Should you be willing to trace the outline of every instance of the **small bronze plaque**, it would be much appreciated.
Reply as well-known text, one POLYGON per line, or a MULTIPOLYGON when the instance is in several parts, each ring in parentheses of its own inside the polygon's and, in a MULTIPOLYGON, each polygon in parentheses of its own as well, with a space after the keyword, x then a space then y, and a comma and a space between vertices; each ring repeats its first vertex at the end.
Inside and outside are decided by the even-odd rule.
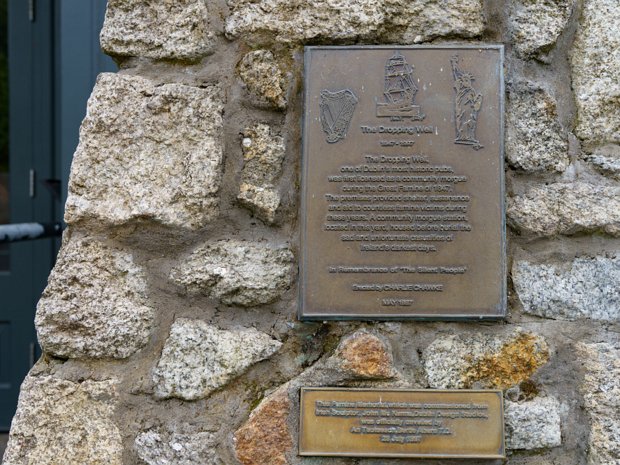
POLYGON ((302 319, 354 318, 359 319, 434 319, 501 318, 505 314, 506 292, 503 166, 503 49, 502 45, 473 47, 429 46, 307 47, 305 51, 305 101, 303 133, 302 240, 300 315, 302 319))
POLYGON ((299 453, 304 456, 327 456, 417 458, 467 458, 500 459, 505 457, 503 418, 503 400, 501 391, 447 390, 380 390, 358 389, 301 388, 301 401, 299 453))

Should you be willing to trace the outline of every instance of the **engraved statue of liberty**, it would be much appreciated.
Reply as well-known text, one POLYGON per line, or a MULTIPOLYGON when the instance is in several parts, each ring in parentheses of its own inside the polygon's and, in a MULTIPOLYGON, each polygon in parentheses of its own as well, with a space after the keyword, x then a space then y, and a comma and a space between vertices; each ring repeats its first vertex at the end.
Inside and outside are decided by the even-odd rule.
POLYGON ((454 88, 456 93, 455 102, 455 118, 456 136, 455 143, 459 144, 470 145, 476 150, 483 147, 475 136, 478 118, 478 114, 482 105, 483 96, 475 91, 472 85, 473 77, 470 73, 464 71, 458 67, 458 54, 450 58, 453 73, 454 83, 454 88))

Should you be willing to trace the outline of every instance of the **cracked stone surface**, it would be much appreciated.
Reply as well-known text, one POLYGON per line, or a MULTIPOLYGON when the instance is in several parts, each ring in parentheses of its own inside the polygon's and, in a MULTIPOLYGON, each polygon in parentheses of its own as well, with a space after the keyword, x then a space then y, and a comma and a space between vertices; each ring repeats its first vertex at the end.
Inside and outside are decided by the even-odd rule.
POLYGON ((130 223, 151 222, 170 227, 194 230, 203 227, 219 214, 219 193, 223 158, 222 117, 223 105, 218 87, 197 88, 178 84, 158 85, 143 77, 104 73, 99 76, 89 102, 87 113, 80 130, 80 141, 73 160, 64 220, 69 224, 84 222, 89 228, 98 229, 130 223))
POLYGON ((201 293, 231 305, 252 306, 270 303, 282 295, 290 284, 294 257, 288 248, 274 246, 260 242, 247 242, 235 240, 222 240, 207 243, 197 248, 179 265, 171 270, 170 279, 191 294, 201 293))
POLYGON ((244 159, 244 164, 238 198, 242 205, 246 206, 265 222, 270 223, 274 222, 276 211, 280 203, 280 194, 274 183, 280 175, 285 154, 284 140, 281 136, 273 134, 271 128, 265 124, 259 124, 244 131, 242 144, 244 159))
POLYGON ((134 262, 132 254, 126 250, 91 237, 73 233, 69 239, 65 240, 45 290, 38 304, 35 322, 39 342, 44 351, 55 356, 65 358, 107 358, 120 359, 128 357, 142 348, 149 340, 155 311, 146 303, 147 287, 145 275, 141 267, 134 262))
POLYGON ((561 431, 560 405, 557 399, 550 397, 538 397, 531 400, 522 402, 514 402, 507 399, 504 402, 504 411, 506 430, 506 448, 511 449, 522 449, 529 450, 561 446, 561 431))
POLYGON ((514 42, 514 49, 518 55, 524 58, 541 57, 542 54, 554 46, 559 36, 565 29, 574 7, 574 0, 517 0, 513 4, 509 14, 511 34, 514 42))
POLYGON ((526 380, 549 360, 549 349, 547 343, 541 336, 530 333, 515 331, 514 333, 497 337, 479 333, 445 336, 438 338, 429 345, 423 354, 423 363, 431 388, 446 389, 489 388, 506 389, 526 380))
POLYGON ((592 258, 586 257, 579 257, 568 263, 557 265, 531 263, 525 260, 515 260, 513 264, 512 276, 515 288, 526 313, 548 318, 571 320, 586 318, 596 320, 613 322, 620 321, 620 264, 620 257, 597 256, 592 258))
POLYGON ((199 320, 179 319, 174 322, 164 347, 161 357, 153 374, 156 396, 160 398, 174 397, 187 400, 194 400, 205 397, 241 374, 254 364, 271 356, 278 351, 282 344, 268 335, 253 329, 223 330, 199 320))
POLYGON ((567 137, 563 133, 558 118, 555 100, 545 90, 529 85, 521 85, 512 90, 509 95, 506 116, 507 120, 506 151, 507 159, 513 167, 526 171, 550 171, 563 172, 568 166, 569 162, 567 137))
POLYGON ((507 215, 509 224, 518 231, 535 234, 542 236, 551 236, 560 234, 567 235, 583 232, 603 232, 613 236, 620 236, 620 187, 595 185, 583 182, 558 183, 530 187, 524 194, 508 198, 507 215))
POLYGON ((194 60, 208 54, 213 49, 213 34, 209 27, 209 17, 206 3, 202 0, 176 0, 172 2, 164 2, 145 0, 108 0, 106 14, 100 37, 101 47, 105 53, 115 56, 132 56, 159 59, 194 60))
POLYGON ((310 2, 299 0, 227 0, 231 13, 226 22, 225 31, 229 38, 243 37, 255 43, 264 44, 275 42, 286 44, 306 43, 312 40, 377 40, 407 44, 421 42, 444 36, 475 37, 483 32, 485 25, 482 0, 470 0, 448 3, 438 0, 424 0, 413 2, 405 0, 356 0, 345 3, 335 0, 321 0, 310 2))
POLYGON ((620 47, 620 10, 616 0, 590 0, 583 3, 583 10, 575 38, 571 57, 572 69, 572 84, 575 92, 578 114, 576 129, 576 135, 585 141, 587 145, 599 145, 603 143, 620 143, 620 82, 617 77, 620 73, 620 59, 617 52, 620 47))
POLYGON ((123 448, 120 430, 114 422, 113 417, 117 403, 116 380, 98 381, 87 380, 82 383, 76 383, 46 375, 27 376, 22 386, 16 415, 13 420, 9 441, 5 452, 3 465, 47 465, 70 464, 109 465, 123 465, 122 456, 123 448))

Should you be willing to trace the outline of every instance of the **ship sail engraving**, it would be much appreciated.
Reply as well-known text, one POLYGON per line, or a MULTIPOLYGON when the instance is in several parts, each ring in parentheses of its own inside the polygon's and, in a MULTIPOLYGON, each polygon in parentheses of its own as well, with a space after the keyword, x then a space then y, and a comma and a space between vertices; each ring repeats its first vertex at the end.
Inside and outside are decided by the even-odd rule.
POLYGON ((482 105, 483 96, 474 90, 472 83, 475 80, 472 74, 462 70, 458 65, 458 55, 454 55, 450 60, 453 72, 455 95, 454 109, 455 113, 455 124, 456 136, 455 143, 460 144, 469 145, 476 150, 483 148, 476 136, 476 131, 478 119, 478 115, 481 109, 482 105))
POLYGON ((351 120, 358 100, 356 96, 352 91, 348 89, 332 92, 324 88, 320 93, 320 100, 319 104, 320 110, 320 118, 323 130, 327 134, 326 141, 329 143, 335 143, 345 138, 351 120))
POLYGON ((384 83, 384 92, 383 94, 385 102, 376 102, 376 117, 389 117, 394 121, 399 121, 406 117, 415 120, 423 120, 425 115, 421 113, 421 106, 413 104, 418 88, 413 79, 414 66, 409 64, 401 53, 397 51, 387 61, 385 66, 384 83))

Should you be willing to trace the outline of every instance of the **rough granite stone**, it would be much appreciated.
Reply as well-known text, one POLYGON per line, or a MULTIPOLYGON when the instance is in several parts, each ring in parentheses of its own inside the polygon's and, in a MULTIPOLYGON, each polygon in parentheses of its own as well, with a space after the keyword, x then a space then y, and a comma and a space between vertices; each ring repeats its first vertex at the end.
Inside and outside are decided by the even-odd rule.
POLYGON ((287 453, 290 457, 293 447, 292 433, 288 426, 299 419, 289 417, 298 411, 299 392, 301 387, 332 387, 336 386, 380 389, 411 388, 411 384, 392 366, 391 349, 381 336, 365 330, 359 330, 351 335, 344 337, 332 355, 320 359, 297 376, 281 386, 272 394, 265 398, 251 414, 249 420, 234 434, 235 448, 238 459, 244 465, 285 465, 299 461, 287 461, 287 453))
POLYGON ((560 234, 567 235, 583 232, 603 232, 613 236, 620 236, 620 187, 596 185, 582 182, 573 183, 556 183, 547 185, 533 186, 522 195, 516 196, 508 199, 507 215, 509 224, 518 231, 544 236, 551 236, 560 234))
POLYGON ((495 337, 482 334, 464 334, 439 337, 429 345, 423 354, 423 361, 430 387, 442 389, 459 389, 477 387, 505 389, 518 384, 526 380, 549 360, 549 349, 546 342, 541 336, 518 331, 507 336, 495 337))
POLYGON ((88 104, 87 114, 80 131, 80 142, 73 159, 65 217, 65 221, 70 224, 86 221, 91 228, 103 228, 133 222, 152 221, 166 226, 198 230, 217 216, 223 152, 222 127, 223 104, 217 87, 196 88, 178 84, 157 85, 143 77, 105 73, 100 75, 88 104))
POLYGON ((71 464, 106 465, 123 465, 122 456, 123 448, 121 434, 112 417, 118 400, 114 380, 102 381, 86 380, 80 384, 46 375, 27 377, 22 385, 17 411, 13 421, 9 440, 2 465, 48 465, 71 464))
POLYGON ((244 131, 242 144, 244 157, 244 163, 238 199, 242 204, 252 210, 259 218, 268 223, 273 223, 276 211, 280 203, 280 195, 274 184, 280 175, 285 154, 284 142, 281 136, 273 134, 270 127, 265 124, 258 124, 244 131))
POLYGON ((288 427, 288 416, 290 412, 291 405, 285 385, 263 400, 251 414, 249 420, 234 434, 234 442, 237 458, 244 465, 287 465, 286 453, 293 449, 293 439, 288 427))
POLYGON ((524 58, 536 57, 540 59, 542 54, 552 48, 559 36, 566 27, 574 6, 574 0, 516 0, 509 11, 510 28, 513 41, 513 47, 517 54, 524 58))
POLYGON ((172 60, 194 60, 203 56, 210 52, 213 46, 213 34, 209 29, 207 6, 205 0, 176 0, 172 2, 163 2, 148 0, 109 0, 100 38, 102 51, 113 56, 131 56, 172 60))
POLYGON ((509 162, 513 167, 526 171, 552 171, 563 172, 568 166, 569 162, 567 137, 563 133, 558 118, 555 100, 542 89, 529 85, 523 85, 512 90, 509 95, 506 115, 507 115, 506 155, 509 162))
POLYGON ((282 344, 268 335, 252 328, 231 331, 221 330, 200 320, 179 319, 174 322, 153 375, 156 396, 160 398, 169 398, 174 397, 187 400, 193 400, 205 397, 243 373, 252 365, 269 357, 279 350, 282 344))
POLYGON ((439 0, 421 0, 413 2, 406 0, 355 0, 344 3, 338 0, 319 0, 311 2, 300 0, 227 0, 231 13, 226 22, 225 31, 229 38, 241 37, 253 43, 266 44, 274 42, 286 44, 297 44, 320 40, 338 41, 376 40, 406 44, 421 42, 444 36, 475 37, 483 32, 485 25, 482 0, 464 0, 457 2, 447 2, 439 0))
POLYGON ((561 446, 561 432, 560 404, 554 397, 538 397, 524 402, 513 402, 506 399, 504 403, 504 413, 506 433, 506 448, 511 449, 524 449, 528 450, 561 446))
POLYGON ((37 308, 35 322, 39 342, 44 351, 57 357, 66 358, 109 358, 120 359, 128 357, 146 345, 149 339, 154 316, 154 310, 146 304, 147 286, 143 269, 134 263, 132 254, 124 249, 102 242, 97 239, 72 232, 70 238, 64 243, 37 308))
POLYGON ((572 65, 572 85, 575 92, 578 114, 576 129, 576 135, 590 145, 597 145, 608 142, 620 143, 620 79, 620 57, 618 53, 620 46, 620 11, 617 0, 590 0, 583 2, 582 14, 574 41, 571 59, 572 65))
POLYGON ((221 240, 208 243, 194 250, 182 263, 171 270, 170 279, 191 294, 202 293, 230 305, 253 306, 269 303, 277 299, 290 285, 294 258, 289 248, 272 246, 262 242, 247 242, 235 240, 221 240))
POLYGON ((342 340, 336 350, 334 357, 340 360, 340 368, 344 371, 356 377, 372 379, 378 379, 391 378, 397 375, 393 365, 393 358, 391 348, 387 343, 376 335, 363 330, 358 331, 342 340))
POLYGON ((593 165, 598 172, 615 180, 620 182, 620 146, 616 145, 608 145, 596 149, 591 155, 585 157, 585 160, 593 165))
POLYGON ((213 448, 216 446, 214 434, 209 432, 200 432, 188 434, 183 434, 158 430, 151 430, 140 433, 135 439, 134 446, 139 458, 147 465, 223 465, 213 448))
POLYGON ((595 320, 614 322, 620 321, 620 257, 597 256, 593 258, 579 257, 570 262, 562 265, 535 264, 524 260, 515 260, 512 269, 512 277, 515 288, 526 313, 548 318, 572 320, 585 318, 595 320))
POLYGON ((588 465, 603 465, 620 463, 620 341, 616 338, 615 343, 577 343, 577 354, 586 373, 581 389, 583 393, 585 406, 590 418, 591 430, 589 440, 589 446, 588 465))
POLYGON ((287 108, 287 101, 286 97, 289 81, 285 76, 271 51, 267 50, 257 50, 248 53, 244 56, 238 65, 238 72, 240 77, 247 87, 252 97, 252 103, 259 107, 283 110, 287 108))

